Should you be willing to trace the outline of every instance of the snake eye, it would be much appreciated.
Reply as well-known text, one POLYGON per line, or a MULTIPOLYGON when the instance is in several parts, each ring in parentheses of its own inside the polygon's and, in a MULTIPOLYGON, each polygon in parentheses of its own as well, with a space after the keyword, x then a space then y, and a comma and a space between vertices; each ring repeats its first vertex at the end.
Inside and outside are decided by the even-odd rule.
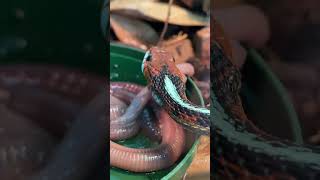
POLYGON ((144 61, 150 61, 152 56, 151 55, 150 51, 147 51, 144 57, 144 61))

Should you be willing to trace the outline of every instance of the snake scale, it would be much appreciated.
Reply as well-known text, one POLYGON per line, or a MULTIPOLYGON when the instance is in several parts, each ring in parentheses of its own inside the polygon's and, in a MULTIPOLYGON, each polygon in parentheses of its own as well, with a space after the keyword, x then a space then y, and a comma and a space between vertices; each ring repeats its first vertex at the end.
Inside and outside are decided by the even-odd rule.
MULTIPOLYGON (((245 179, 265 179, 269 178, 274 179, 320 179, 320 148, 313 146, 296 144, 287 140, 280 139, 267 134, 257 128, 245 118, 241 103, 239 105, 239 93, 241 85, 241 74, 233 64, 219 40, 218 36, 212 36, 210 47, 211 55, 211 100, 212 136, 213 138, 211 158, 213 160, 211 164, 215 170, 214 172, 218 172, 224 176, 228 176, 232 179, 242 174, 245 179)), ((216 27, 212 27, 214 32, 216 27)))

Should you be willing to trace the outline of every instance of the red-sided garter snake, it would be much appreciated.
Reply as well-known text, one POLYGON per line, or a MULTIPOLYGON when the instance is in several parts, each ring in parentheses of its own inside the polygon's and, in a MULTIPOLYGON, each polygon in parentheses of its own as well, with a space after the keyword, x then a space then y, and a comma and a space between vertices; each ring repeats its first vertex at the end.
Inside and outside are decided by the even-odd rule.
POLYGON ((212 122, 213 142, 212 147, 213 165, 218 170, 215 172, 221 172, 235 178, 242 174, 245 179, 259 178, 264 179, 268 178, 279 179, 320 179, 320 149, 314 146, 302 145, 296 144, 287 140, 280 139, 267 134, 247 120, 242 107, 239 95, 241 80, 239 70, 232 64, 223 47, 219 42, 215 36, 211 41, 211 97, 211 112, 214 119, 212 122))
POLYGON ((142 70, 149 84, 153 97, 160 106, 164 107, 171 117, 184 127, 195 132, 206 134, 210 134, 210 110, 206 108, 196 105, 189 101, 185 93, 186 88, 185 86, 186 76, 182 74, 176 66, 174 60, 173 56, 168 52, 160 48, 156 47, 152 47, 149 51, 146 52, 142 65, 142 70))

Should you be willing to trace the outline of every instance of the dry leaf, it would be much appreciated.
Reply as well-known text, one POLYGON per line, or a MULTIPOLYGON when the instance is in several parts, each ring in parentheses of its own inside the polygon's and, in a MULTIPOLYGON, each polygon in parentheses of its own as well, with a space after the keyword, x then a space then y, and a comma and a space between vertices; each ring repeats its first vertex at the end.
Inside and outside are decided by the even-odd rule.
POLYGON ((183 63, 194 58, 195 56, 191 41, 187 38, 187 34, 178 34, 177 36, 173 36, 171 39, 164 41, 160 44, 161 46, 162 47, 173 55, 177 64, 183 63))
POLYGON ((157 33, 151 26, 144 22, 137 19, 129 18, 124 16, 113 14, 111 14, 111 18, 116 21, 118 21, 116 23, 123 27, 126 30, 136 37, 142 40, 147 43, 152 44, 156 44, 159 38, 159 37, 157 33))
POLYGON ((110 18, 110 22, 111 26, 119 40, 124 43, 138 47, 142 49, 146 49, 150 45, 156 44, 159 38, 158 35, 154 29, 147 24, 142 21, 114 14, 111 14, 110 18))
MULTIPOLYGON (((115 0, 110 3, 110 11, 118 11, 121 13, 133 15, 138 15, 147 18, 164 22, 167 20, 168 3, 156 2, 148 0, 115 0)), ((176 5, 171 5, 171 14, 168 23, 177 25, 186 26, 204 26, 209 24, 209 18, 204 16, 197 15, 183 8, 176 5)))

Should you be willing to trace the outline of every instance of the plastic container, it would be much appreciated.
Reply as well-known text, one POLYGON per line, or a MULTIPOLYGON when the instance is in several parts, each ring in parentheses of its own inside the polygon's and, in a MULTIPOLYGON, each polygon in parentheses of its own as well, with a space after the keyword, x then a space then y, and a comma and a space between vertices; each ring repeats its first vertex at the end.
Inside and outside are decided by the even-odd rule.
MULTIPOLYGON (((124 81, 136 83, 144 85, 146 81, 141 71, 141 63, 145 52, 140 50, 123 45, 118 44, 110 43, 110 77, 111 81, 124 81)), ((128 179, 132 180, 155 179, 161 179, 180 180, 183 176, 191 163, 196 151, 196 148, 198 144, 198 140, 188 139, 194 141, 192 146, 186 154, 182 155, 182 158, 173 166, 175 167, 165 170, 163 170, 150 173, 134 173, 115 168, 110 168, 110 180, 123 180, 128 179)), ((188 98, 192 101, 197 104, 203 104, 203 100, 200 92, 193 82, 189 79, 187 83, 187 96, 193 98, 188 98)), ((136 138, 128 140, 122 143, 131 147, 145 147, 149 145, 147 139, 142 136, 135 137, 136 138)))
POLYGON ((270 69, 258 52, 252 49, 248 49, 248 59, 242 70, 243 78, 242 90, 241 94, 245 109, 250 119, 256 120, 255 123, 264 130, 276 136, 294 141, 298 143, 303 143, 303 140, 300 123, 297 115, 285 89, 280 81, 270 69))

